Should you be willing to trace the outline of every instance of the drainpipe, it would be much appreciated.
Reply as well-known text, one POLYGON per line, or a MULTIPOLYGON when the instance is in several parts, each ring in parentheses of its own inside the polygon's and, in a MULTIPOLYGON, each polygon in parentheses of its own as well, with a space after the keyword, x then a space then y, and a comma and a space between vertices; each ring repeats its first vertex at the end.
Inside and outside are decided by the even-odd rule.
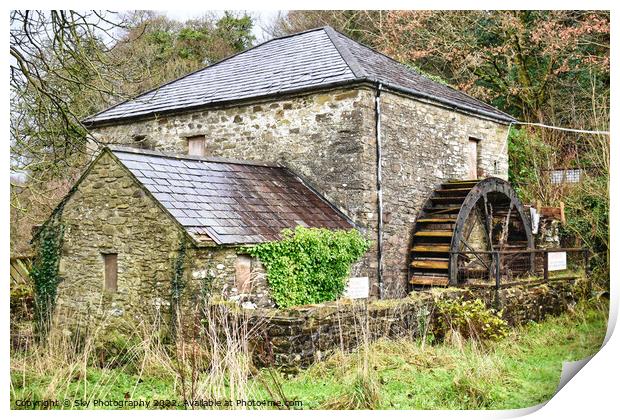
POLYGON ((378 215, 377 228, 377 281, 380 300, 384 297, 383 270, 383 205, 382 182, 382 149, 381 126, 381 96, 382 84, 378 82, 375 97, 375 119, 376 141, 376 173, 377 211, 378 215))

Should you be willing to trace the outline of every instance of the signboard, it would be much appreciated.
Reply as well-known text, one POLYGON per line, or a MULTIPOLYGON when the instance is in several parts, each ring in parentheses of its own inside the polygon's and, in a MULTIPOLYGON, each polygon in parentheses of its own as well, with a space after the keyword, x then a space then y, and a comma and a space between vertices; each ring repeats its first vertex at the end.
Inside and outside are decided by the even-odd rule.
POLYGON ((566 252, 548 252, 548 270, 550 271, 565 270, 567 267, 566 256, 566 252))
POLYGON ((345 289, 344 293, 344 297, 352 299, 359 299, 368 298, 369 294, 369 277, 356 277, 354 278, 350 278, 345 289))

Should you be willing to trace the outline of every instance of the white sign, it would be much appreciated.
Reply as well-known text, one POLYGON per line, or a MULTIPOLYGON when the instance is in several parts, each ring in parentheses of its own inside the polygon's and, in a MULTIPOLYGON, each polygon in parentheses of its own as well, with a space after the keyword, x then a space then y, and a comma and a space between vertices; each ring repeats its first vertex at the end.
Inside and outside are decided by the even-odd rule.
POLYGON ((344 296, 351 299, 359 299, 368 298, 369 294, 369 277, 356 277, 354 278, 350 278, 348 282, 344 292, 344 296))
POLYGON ((567 268, 566 256, 566 252, 548 252, 548 270, 551 271, 563 270, 567 268))

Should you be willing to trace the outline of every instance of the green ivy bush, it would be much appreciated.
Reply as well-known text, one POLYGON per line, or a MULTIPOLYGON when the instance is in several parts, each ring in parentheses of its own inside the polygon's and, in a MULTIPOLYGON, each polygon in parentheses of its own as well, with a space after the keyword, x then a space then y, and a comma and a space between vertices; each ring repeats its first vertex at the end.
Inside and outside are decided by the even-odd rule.
POLYGON ((351 264, 359 260, 369 250, 370 244, 356 229, 335 231, 319 228, 306 228, 299 226, 294 230, 287 229, 282 232, 283 240, 264 243, 254 246, 250 251, 251 255, 261 260, 267 270, 267 279, 273 300, 280 308, 337 300, 342 294, 351 270, 351 264))
POLYGON ((477 340, 497 340, 506 337, 509 331, 507 322, 501 318, 501 313, 497 313, 493 310, 487 307, 480 299, 470 300, 465 300, 460 298, 456 299, 436 302, 439 314, 437 334, 444 335, 450 331, 457 331, 462 337, 477 340))
POLYGON ((170 310, 171 330, 173 337, 178 333, 177 328, 179 320, 179 307, 183 291, 186 287, 185 274, 185 266, 187 251, 187 243, 185 235, 181 235, 177 255, 173 262, 173 270, 170 287, 171 291, 170 304, 170 310))
POLYGON ((34 303, 37 338, 41 339, 46 336, 49 329, 56 300, 57 288, 61 280, 59 274, 59 266, 61 255, 64 232, 64 227, 58 220, 57 216, 42 227, 38 237, 38 243, 36 244, 37 254, 34 260, 30 275, 33 281, 35 298, 34 303))

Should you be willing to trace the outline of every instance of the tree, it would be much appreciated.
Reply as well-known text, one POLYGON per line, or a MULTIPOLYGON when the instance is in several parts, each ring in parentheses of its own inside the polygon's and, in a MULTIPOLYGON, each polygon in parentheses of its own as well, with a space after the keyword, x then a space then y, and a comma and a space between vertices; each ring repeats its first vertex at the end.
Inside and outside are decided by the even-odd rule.
POLYGON ((114 30, 122 25, 112 15, 98 12, 52 11, 11 11, 10 53, 12 60, 10 64, 10 99, 11 109, 10 124, 12 229, 11 242, 13 248, 24 249, 33 224, 40 223, 67 189, 66 184, 76 176, 76 170, 88 152, 87 132, 79 120, 98 109, 97 105, 115 93, 113 84, 108 81, 125 77, 113 64, 107 55, 109 48, 102 35, 107 34, 109 40, 113 40, 114 30))
POLYGON ((207 14, 198 19, 189 20, 183 23, 175 21, 151 11, 139 11, 126 14, 124 18, 128 24, 115 48, 116 61, 128 63, 127 71, 135 70, 144 76, 141 80, 125 87, 126 96, 134 96, 144 91, 216 62, 251 47, 255 39, 252 33, 253 23, 251 17, 245 14, 241 15, 225 12, 223 16, 207 14))
POLYGON ((11 11, 11 29, 10 40, 11 114, 10 127, 11 161, 12 249, 26 249, 32 225, 41 223, 73 184, 88 157, 96 151, 97 146, 81 122, 86 117, 127 98, 198 69, 251 46, 254 40, 250 16, 225 12, 223 16, 211 15, 181 23, 152 12, 135 12, 122 15, 110 12, 44 11, 18 11, 11 11))
POLYGON ((601 98, 609 97, 609 13, 581 11, 291 11, 278 19, 270 31, 275 35, 288 33, 328 24, 357 40, 367 44, 396 59, 445 80, 452 85, 525 121, 544 121, 561 124, 576 121, 585 122, 581 116, 590 114, 592 93, 601 98))

